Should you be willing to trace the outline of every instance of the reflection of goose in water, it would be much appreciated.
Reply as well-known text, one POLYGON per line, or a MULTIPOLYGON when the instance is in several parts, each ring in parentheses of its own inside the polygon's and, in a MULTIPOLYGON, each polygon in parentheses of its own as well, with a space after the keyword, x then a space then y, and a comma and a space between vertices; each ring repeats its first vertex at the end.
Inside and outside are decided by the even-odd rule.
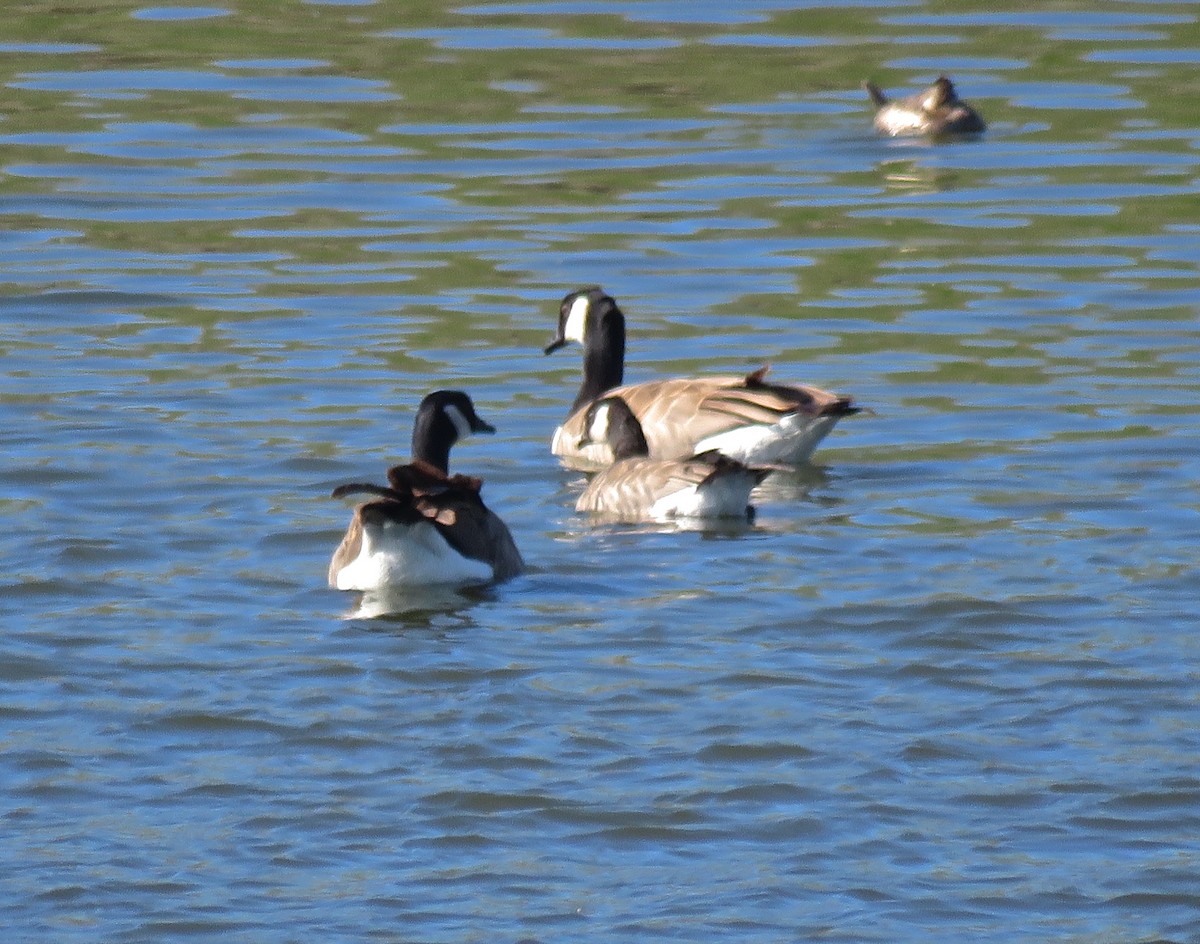
POLYGON ((973 107, 958 98, 952 82, 943 76, 938 78, 930 88, 918 94, 901 99, 892 100, 876 85, 868 81, 863 84, 877 109, 873 124, 880 131, 891 136, 914 135, 927 135, 932 136, 981 133, 987 127, 973 107))
POLYGON ((463 586, 507 579, 521 572, 524 564, 507 527, 482 501, 480 480, 448 473, 449 451, 454 442, 471 434, 495 430, 477 416, 469 396, 457 391, 438 391, 427 396, 419 406, 412 437, 412 463, 388 469, 388 487, 359 482, 340 486, 333 491, 334 498, 362 492, 376 497, 356 507, 348 529, 329 566, 329 585, 337 589, 371 591, 392 587, 463 586))
POLYGON ((764 369, 743 377, 676 378, 622 386, 625 348, 625 319, 616 302, 599 287, 570 292, 561 302, 557 335, 544 351, 548 354, 574 340, 583 346, 583 380, 569 417, 555 432, 551 450, 572 468, 593 469, 613 463, 612 451, 607 442, 587 439, 585 426, 588 405, 606 394, 621 397, 642 427, 651 459, 683 459, 713 449, 748 465, 795 464, 807 461, 815 448, 841 417, 858 411, 850 399, 810 386, 767 383, 764 369))
POLYGON ((713 450, 684 459, 650 459, 646 440, 638 421, 624 400, 613 395, 594 401, 585 411, 585 433, 588 443, 605 442, 611 449, 616 461, 593 477, 576 503, 576 511, 594 513, 614 522, 667 521, 683 518, 737 518, 745 521, 753 516, 749 493, 770 471, 748 467, 713 450))
POLYGON ((449 617, 465 612, 483 600, 490 599, 488 586, 460 587, 444 584, 419 587, 387 587, 362 593, 353 609, 343 617, 348 620, 384 620, 404 629, 432 629, 449 617))

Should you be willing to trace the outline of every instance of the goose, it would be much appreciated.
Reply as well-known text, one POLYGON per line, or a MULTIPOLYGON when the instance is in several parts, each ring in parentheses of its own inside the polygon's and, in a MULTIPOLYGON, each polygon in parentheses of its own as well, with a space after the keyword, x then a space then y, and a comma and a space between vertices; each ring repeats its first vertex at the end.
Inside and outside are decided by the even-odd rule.
POLYGON ((773 384, 765 381, 766 367, 747 375, 667 379, 622 386, 625 343, 625 317, 614 299, 597 286, 568 293, 561 302, 557 335, 543 351, 548 355, 574 340, 583 347, 583 381, 566 421, 556 429, 550 450, 569 467, 585 470, 600 468, 615 461, 610 444, 604 440, 594 441, 585 436, 587 407, 606 393, 623 399, 640 424, 652 459, 682 459, 714 449, 747 465, 802 464, 841 417, 858 412, 851 399, 810 386, 773 384))
POLYGON ((982 133, 987 127, 973 107, 958 98, 952 82, 942 75, 924 92, 903 99, 891 100, 878 86, 868 81, 863 85, 877 109, 873 124, 880 131, 891 136, 912 135, 927 135, 931 136, 982 133))
POLYGON ((346 534, 332 557, 328 573, 329 586, 341 590, 374 591, 395 587, 464 586, 506 580, 520 573, 525 565, 505 523, 481 501, 481 480, 448 472, 449 449, 456 441, 473 433, 493 433, 495 429, 478 416, 467 393, 442 390, 427 395, 419 405, 412 434, 412 462, 388 469, 388 486, 353 482, 333 489, 333 499, 363 493, 374 497, 356 507, 346 534))
POLYGON ((617 461, 592 477, 576 504, 576 511, 592 513, 620 522, 665 521, 680 518, 738 518, 752 521, 751 490, 769 474, 770 470, 749 467, 712 449, 683 460, 649 459, 647 443, 640 424, 626 402, 619 396, 607 396, 588 405, 585 416, 585 438, 590 442, 607 442, 617 461))

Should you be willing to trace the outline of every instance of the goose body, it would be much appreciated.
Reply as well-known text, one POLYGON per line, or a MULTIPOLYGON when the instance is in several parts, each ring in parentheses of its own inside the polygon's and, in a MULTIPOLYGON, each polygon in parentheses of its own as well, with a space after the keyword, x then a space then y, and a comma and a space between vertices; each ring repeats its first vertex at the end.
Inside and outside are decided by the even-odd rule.
POLYGON ((426 397, 419 407, 413 434, 413 463, 389 468, 387 487, 358 482, 340 486, 331 493, 336 498, 358 493, 374 496, 356 507, 346 533, 331 560, 327 577, 331 587, 342 590, 374 591, 397 587, 463 586, 507 579, 523 571, 523 561, 505 523, 482 502, 480 480, 447 473, 449 450, 456 440, 474 432, 495 431, 476 415, 469 397, 458 391, 439 391, 426 397))
POLYGON ((768 474, 768 470, 751 468, 712 449, 682 460, 650 459, 641 426, 626 402, 618 396, 607 396, 591 404, 586 411, 586 438, 590 441, 605 441, 615 456, 615 462, 593 476, 576 504, 576 510, 623 522, 666 521, 682 518, 751 518, 750 491, 768 474))
POLYGON ((436 521, 436 516, 426 517, 423 509, 400 494, 361 504, 356 508, 349 528, 330 564, 329 583, 335 589, 369 591, 398 586, 468 585, 488 583, 497 578, 492 562, 467 557, 456 547, 436 521))
POLYGON ((842 416, 857 412, 850 399, 812 386, 774 384, 765 380, 766 368, 742 377, 674 378, 623 386, 624 316, 614 300, 600 288, 589 288, 567 294, 561 305, 557 337, 546 349, 547 354, 572 341, 580 342, 584 350, 583 382, 567 420, 554 432, 551 449, 568 467, 598 469, 615 461, 610 443, 586 435, 587 409, 596 400, 609 394, 623 400, 642 428, 651 459, 684 459, 712 449, 747 465, 798 464, 807 461, 818 444, 842 416))
POLYGON ((940 76, 930 88, 918 94, 901 99, 892 100, 875 84, 867 81, 864 86, 877 110, 873 124, 880 132, 893 136, 975 134, 983 132, 987 126, 973 107, 958 98, 952 82, 944 76, 940 76))

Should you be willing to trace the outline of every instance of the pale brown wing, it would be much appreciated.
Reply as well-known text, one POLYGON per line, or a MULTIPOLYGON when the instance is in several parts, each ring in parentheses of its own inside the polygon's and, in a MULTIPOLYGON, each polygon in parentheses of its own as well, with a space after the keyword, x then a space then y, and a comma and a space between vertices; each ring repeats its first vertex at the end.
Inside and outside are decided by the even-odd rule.
POLYGON ((608 393, 624 398, 641 424, 653 458, 680 458, 693 454, 697 444, 708 438, 739 427, 776 424, 788 414, 801 413, 814 416, 852 411, 849 400, 816 387, 801 385, 790 386, 765 384, 759 372, 748 377, 717 377, 656 381, 619 388, 608 393))
POLYGON ((576 503, 577 511, 598 513, 633 520, 646 516, 657 501, 678 490, 701 483, 711 471, 711 465, 701 471, 696 463, 654 460, 639 457, 621 460, 594 476, 576 503))
POLYGON ((713 450, 684 460, 657 460, 640 457, 622 460, 593 477, 575 506, 577 511, 597 513, 609 518, 625 521, 639 521, 679 512, 679 500, 693 509, 700 494, 706 493, 707 510, 700 513, 705 516, 745 515, 751 513, 748 506, 750 490, 770 473, 770 469, 750 467, 713 450), (724 482, 728 487, 723 489, 719 482, 724 482), (705 492, 711 487, 717 492, 705 492))
POLYGON ((362 523, 358 508, 356 509, 346 533, 332 557, 327 575, 328 585, 332 588, 337 589, 337 577, 340 571, 358 557, 361 550, 362 540, 362 523))

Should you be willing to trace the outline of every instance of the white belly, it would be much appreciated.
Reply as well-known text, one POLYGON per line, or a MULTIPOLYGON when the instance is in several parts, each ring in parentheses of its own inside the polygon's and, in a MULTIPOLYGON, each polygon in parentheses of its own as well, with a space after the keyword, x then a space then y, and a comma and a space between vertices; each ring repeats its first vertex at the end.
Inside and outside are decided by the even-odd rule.
POLYGON ((463 557, 444 540, 433 525, 424 522, 410 525, 387 521, 377 526, 365 527, 360 554, 336 574, 337 589, 367 591, 392 587, 446 585, 460 586, 490 582, 493 578, 493 569, 488 563, 463 557))
POLYGON ((794 414, 773 425, 759 425, 735 428, 706 438, 696 445, 695 453, 714 449, 749 466, 776 464, 798 464, 808 460, 815 449, 837 422, 838 416, 811 417, 794 414))
POLYGON ((667 521, 679 518, 746 518, 754 477, 748 474, 744 476, 723 476, 699 486, 689 486, 662 498, 655 502, 649 511, 649 517, 656 521, 667 521))

